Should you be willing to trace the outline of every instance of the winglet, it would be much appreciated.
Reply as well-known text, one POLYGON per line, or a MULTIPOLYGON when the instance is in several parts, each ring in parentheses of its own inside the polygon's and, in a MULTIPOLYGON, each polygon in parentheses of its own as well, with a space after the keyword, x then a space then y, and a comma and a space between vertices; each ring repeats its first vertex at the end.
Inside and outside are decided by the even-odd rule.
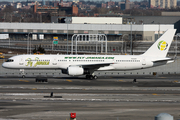
POLYGON ((174 35, 176 31, 176 29, 168 29, 153 45, 143 54, 141 55, 145 56, 158 57, 166 57, 167 53, 168 52, 172 42, 174 35))

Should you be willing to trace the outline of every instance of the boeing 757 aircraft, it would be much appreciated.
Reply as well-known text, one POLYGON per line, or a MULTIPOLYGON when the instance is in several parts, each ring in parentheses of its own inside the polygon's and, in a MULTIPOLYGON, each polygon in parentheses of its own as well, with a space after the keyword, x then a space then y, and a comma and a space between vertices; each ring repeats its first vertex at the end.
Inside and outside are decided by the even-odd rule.
POLYGON ((10 58, 5 62, 1 65, 5 68, 12 69, 51 69, 62 70, 62 73, 67 74, 71 76, 75 76, 86 75, 86 78, 91 79, 95 79, 98 77, 93 73, 96 71, 117 71, 132 70, 148 68, 163 65, 174 62, 174 60, 170 58, 166 57, 166 56, 171 44, 176 30, 174 29, 169 29, 147 50, 144 54, 140 55, 58 55, 60 54, 54 55, 20 55, 14 56, 10 58))

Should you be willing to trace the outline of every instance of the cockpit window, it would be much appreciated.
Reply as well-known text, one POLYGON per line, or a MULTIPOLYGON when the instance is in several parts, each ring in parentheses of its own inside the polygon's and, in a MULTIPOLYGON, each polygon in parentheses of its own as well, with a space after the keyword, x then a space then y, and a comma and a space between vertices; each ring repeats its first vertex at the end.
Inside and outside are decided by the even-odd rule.
POLYGON ((9 59, 5 62, 13 62, 15 60, 11 59, 9 59))

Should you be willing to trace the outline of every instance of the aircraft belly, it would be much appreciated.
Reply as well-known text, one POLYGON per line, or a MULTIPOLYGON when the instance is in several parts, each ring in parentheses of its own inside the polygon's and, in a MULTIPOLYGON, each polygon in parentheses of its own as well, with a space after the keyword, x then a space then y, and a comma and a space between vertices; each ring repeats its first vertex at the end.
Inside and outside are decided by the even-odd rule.
POLYGON ((118 70, 130 70, 141 69, 142 67, 141 63, 122 63, 118 64, 114 64, 115 69, 118 70))
POLYGON ((65 64, 67 63, 63 64, 59 64, 58 67, 58 68, 62 69, 66 69, 71 65, 69 64, 65 64))

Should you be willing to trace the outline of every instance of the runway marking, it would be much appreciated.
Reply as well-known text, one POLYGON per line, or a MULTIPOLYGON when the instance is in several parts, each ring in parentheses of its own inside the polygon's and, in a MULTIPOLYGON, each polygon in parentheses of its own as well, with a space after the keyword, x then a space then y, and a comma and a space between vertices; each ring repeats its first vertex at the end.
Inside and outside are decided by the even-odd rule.
POLYGON ((155 93, 151 94, 154 95, 158 95, 155 93))
POLYGON ((32 90, 37 90, 37 88, 32 88, 32 90))
POLYGON ((123 80, 119 80, 117 81, 123 82, 123 80))
POLYGON ((20 80, 18 81, 25 82, 30 82, 27 80, 20 80))
POLYGON ((72 82, 72 80, 71 80, 67 80, 65 81, 72 82))

